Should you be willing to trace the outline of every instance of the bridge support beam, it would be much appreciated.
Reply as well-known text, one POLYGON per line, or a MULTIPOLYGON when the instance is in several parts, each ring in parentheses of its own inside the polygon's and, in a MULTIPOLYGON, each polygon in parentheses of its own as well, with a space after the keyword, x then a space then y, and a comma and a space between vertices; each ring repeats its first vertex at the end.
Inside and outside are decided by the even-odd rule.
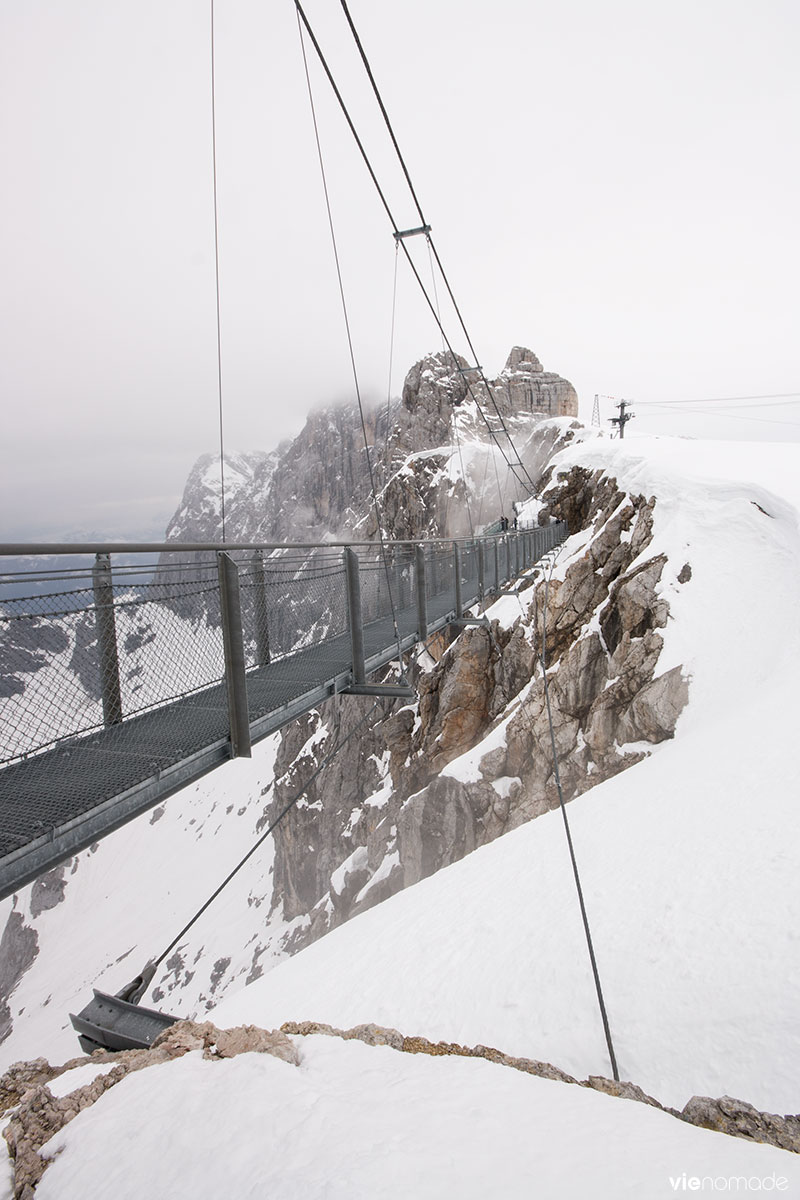
POLYGON ((364 686, 366 679, 364 643, 360 585, 359 562, 357 554, 350 546, 344 549, 344 558, 349 624, 351 640, 353 681, 356 686, 364 686))
POLYGON ((251 757, 251 741, 249 719, 238 570, 235 561, 225 552, 218 552, 218 567, 225 666, 225 675, 228 703, 231 757, 251 757))
POLYGON ((419 639, 424 642, 428 635, 427 595, 426 586, 426 563, 425 550, 423 546, 417 544, 416 549, 415 562, 417 610, 419 639))
POLYGON ((454 571, 455 593, 455 602, 456 616, 460 617, 463 611, 462 594, 462 558, 460 545, 456 542, 454 545, 454 571))
POLYGON ((123 718, 118 653, 116 634, 112 575, 109 554, 97 553, 92 575, 97 635, 98 664, 104 723, 109 726, 121 723, 123 718))
POLYGON ((253 557, 252 564, 254 576, 254 618, 258 665, 267 665, 271 661, 267 600, 266 595, 266 584, 262 550, 257 550, 253 557))

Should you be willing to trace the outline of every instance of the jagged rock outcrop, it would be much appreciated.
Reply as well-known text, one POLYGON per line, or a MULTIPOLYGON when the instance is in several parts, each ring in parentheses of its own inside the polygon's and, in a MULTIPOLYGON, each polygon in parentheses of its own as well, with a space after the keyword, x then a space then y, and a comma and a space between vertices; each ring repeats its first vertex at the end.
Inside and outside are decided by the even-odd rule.
POLYGON ((345 846, 367 845, 374 825, 369 806, 355 819, 352 805, 345 814, 340 804, 330 805, 328 797, 339 796, 346 806, 353 796, 370 797, 381 788, 380 761, 385 749, 381 735, 381 722, 393 703, 353 697, 333 708, 326 721, 318 711, 307 714, 285 729, 275 764, 276 777, 272 802, 264 818, 270 822, 304 786, 303 797, 280 827, 285 829, 273 871, 273 895, 281 898, 283 911, 288 920, 311 913, 312 928, 323 932, 332 913, 343 908, 358 879, 356 864, 343 873, 338 893, 331 885, 332 876, 342 866, 345 846), (337 742, 349 737, 373 707, 374 711, 357 739, 353 739, 317 779, 305 786, 318 764, 337 742), (326 900, 324 913, 314 912, 322 896, 326 900), (345 818, 347 833, 343 834, 341 819, 345 818))
POLYGON ((695 1125, 751 1141, 768 1144, 796 1153, 800 1153, 800 1115, 780 1115, 760 1112, 747 1102, 727 1096, 715 1099, 695 1095, 686 1105, 680 1115, 683 1120, 695 1125))
POLYGON ((490 382, 493 398, 503 416, 521 412, 538 413, 553 417, 578 417, 578 396, 572 385, 566 380, 556 374, 544 371, 542 364, 534 353, 526 347, 515 346, 511 350, 503 371, 499 377, 490 382))
MULTIPOLYGON (((568 565, 563 579, 541 580, 521 604, 521 616, 505 646, 496 643, 497 663, 490 668, 491 655, 486 645, 483 680, 470 689, 488 701, 503 682, 495 711, 521 697, 505 720, 502 740, 480 759, 477 780, 438 777, 407 799, 398 818, 399 848, 406 886, 480 845, 558 805, 543 675, 532 647, 546 645, 551 709, 564 798, 570 799, 643 758, 646 748, 672 736, 678 716, 688 699, 688 687, 679 667, 660 675, 656 672, 669 608, 658 588, 667 563, 663 555, 640 561, 652 537, 653 499, 621 496, 615 484, 599 475, 594 482, 607 501, 591 508, 594 535, 585 553, 568 565), (589 627, 595 614, 600 631, 589 627), (443 836, 443 830, 457 831, 458 836, 443 836)), ((424 687, 420 702, 421 724, 401 770, 407 772, 418 755, 438 771, 461 750, 449 755, 445 733, 448 711, 427 722, 424 687)), ((448 697, 450 678, 456 679, 463 652, 454 647, 439 664, 427 685, 449 709, 448 697)), ((580 472, 560 488, 560 503, 570 509, 573 492, 587 486, 580 472)), ((487 722, 492 709, 472 707, 473 720, 487 722)))
POLYGON ((14 1064, 0 1080, 0 1115, 13 1110, 3 1133, 14 1168, 14 1200, 33 1200, 36 1186, 48 1166, 48 1159, 38 1152, 56 1133, 130 1073, 178 1058, 189 1052, 200 1050, 206 1060, 223 1060, 248 1052, 267 1053, 291 1065, 299 1066, 300 1056, 296 1047, 282 1030, 268 1031, 250 1024, 223 1031, 209 1022, 180 1021, 163 1031, 150 1048, 117 1052, 97 1051, 88 1059, 83 1056, 71 1060, 59 1067, 53 1067, 44 1059, 14 1064), (49 1085, 72 1069, 88 1063, 99 1066, 107 1064, 110 1069, 64 1095, 54 1095, 49 1085))
MULTIPOLYGON (((261 519, 262 508, 281 455, 282 446, 269 453, 257 451, 245 453, 225 452, 225 493, 226 537, 230 540, 253 541, 261 519)), ((221 530, 221 487, 219 454, 201 455, 190 471, 180 504, 167 526, 166 541, 200 542, 219 542, 221 530)))
POLYGON ((50 1161, 40 1151, 52 1137, 82 1111, 100 1101, 103 1095, 131 1073, 199 1051, 205 1060, 220 1061, 245 1053, 267 1053, 294 1067, 301 1065, 301 1052, 291 1037, 327 1036, 416 1055, 481 1059, 511 1070, 564 1084, 592 1089, 622 1099, 645 1104, 688 1123, 793 1152, 800 1153, 800 1116, 762 1113, 746 1102, 729 1098, 693 1097, 680 1113, 649 1095, 633 1082, 591 1076, 581 1082, 552 1064, 508 1054, 491 1046, 432 1041, 368 1022, 345 1030, 319 1021, 286 1021, 278 1031, 247 1025, 222 1030, 209 1022, 180 1021, 163 1032, 151 1048, 118 1052, 96 1051, 90 1058, 78 1057, 56 1068, 43 1059, 14 1064, 0 1079, 0 1115, 12 1112, 3 1134, 13 1166, 15 1200, 30 1200, 50 1161), (50 1085, 71 1070, 88 1064, 107 1068, 88 1082, 62 1095, 52 1093, 50 1085))

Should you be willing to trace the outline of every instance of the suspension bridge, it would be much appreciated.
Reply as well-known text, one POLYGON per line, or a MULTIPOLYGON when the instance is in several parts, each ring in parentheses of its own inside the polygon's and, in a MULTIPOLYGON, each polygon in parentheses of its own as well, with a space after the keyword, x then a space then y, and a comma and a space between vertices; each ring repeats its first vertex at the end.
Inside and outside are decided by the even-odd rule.
POLYGON ((250 755, 251 745, 334 696, 368 695, 410 699, 414 694, 404 680, 403 654, 445 627, 481 620, 469 611, 510 585, 567 535, 562 521, 530 530, 452 541, 365 543, 338 546, 198 545, 0 547, 0 555, 90 553, 93 566, 0 574, 0 897, 6 896, 231 758, 250 755), (130 555, 169 554, 169 561, 129 565, 130 555), (394 683, 371 678, 395 662, 394 683))
MULTIPOLYGON (((563 521, 531 529, 492 528, 468 539, 395 542, 385 539, 306 51, 307 38, 345 119, 391 228, 395 251, 387 413, 390 406, 398 257, 403 254, 473 406, 522 497, 535 495, 536 487, 485 375, 439 254, 346 0, 340 3, 419 220, 406 229, 387 196, 300 0, 294 1, 357 405, 360 413, 378 542, 310 545, 243 545, 226 542, 224 419, 221 348, 213 0, 211 7, 211 93, 221 537, 220 544, 0 546, 0 557, 85 554, 91 565, 0 574, 0 900, 231 758, 250 755, 252 744, 329 699, 344 696, 413 699, 406 675, 406 654, 447 627, 487 622, 479 607, 517 582, 568 535, 563 521), (447 301, 470 356, 460 359, 443 320, 437 292, 437 271, 447 301), (408 245, 425 245, 432 277, 431 295, 408 245), (139 555, 158 555, 158 562, 129 561, 139 555)), ((158 966, 301 796, 301 790, 158 958, 114 997, 96 991, 88 1007, 72 1019, 85 1049, 147 1045, 173 1017, 137 1007, 158 966)), ((500 512, 506 506, 495 464, 500 512)), ((614 1078, 618 1077, 603 1010, 614 1078)))

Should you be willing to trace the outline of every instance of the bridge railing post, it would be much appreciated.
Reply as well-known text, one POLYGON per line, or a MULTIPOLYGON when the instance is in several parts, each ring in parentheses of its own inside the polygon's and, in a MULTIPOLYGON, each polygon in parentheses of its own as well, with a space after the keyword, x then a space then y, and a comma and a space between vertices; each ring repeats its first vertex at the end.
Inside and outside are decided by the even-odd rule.
POLYGON ((254 619, 257 659, 258 665, 267 665, 271 662, 269 627, 263 554, 262 550, 256 550, 252 562, 255 586, 254 595, 254 619))
POLYGON ((500 578, 499 555, 499 538, 494 538, 494 567, 495 585, 494 590, 495 594, 498 594, 500 590, 500 578))
POLYGON ((238 571, 235 561, 226 553, 221 551, 217 553, 225 670, 225 677, 228 705, 231 757, 251 757, 251 741, 249 719, 241 606, 238 571))
POLYGON ((456 617, 460 618, 463 610, 462 597, 462 555, 460 545, 455 541, 453 545, 454 567, 455 601, 456 617))
POLYGON ((485 595, 485 541, 481 538, 477 543, 478 565, 478 589, 479 599, 482 601, 485 595))
POLYGON ((361 686, 366 682, 363 624, 358 554, 350 547, 344 549, 344 558, 349 626, 350 630, 353 674, 353 683, 361 686))
POLYGON ((415 549, 415 566, 417 610, 417 618, 419 637, 421 641, 426 640, 428 632, 427 587, 427 568, 425 552, 425 546, 417 545, 415 549))
POLYGON ((109 553, 97 553, 92 573, 92 578, 97 636, 98 665, 104 724, 108 726, 121 723, 123 718, 117 641, 116 633, 112 574, 109 553))

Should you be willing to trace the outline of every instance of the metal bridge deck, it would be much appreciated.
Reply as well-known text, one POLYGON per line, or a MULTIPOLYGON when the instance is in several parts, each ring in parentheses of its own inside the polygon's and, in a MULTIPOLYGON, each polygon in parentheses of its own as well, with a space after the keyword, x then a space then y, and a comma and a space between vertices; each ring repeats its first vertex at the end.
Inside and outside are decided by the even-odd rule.
MULTIPOLYGON (((9 766, 0 773, 0 894, 5 896, 230 758, 227 692, 224 681, 140 715, 64 743, 9 766)), ((352 679, 350 635, 344 634, 247 672, 248 707, 253 741, 261 739, 348 686, 352 679)), ((398 656, 391 616, 364 625, 365 657, 368 671, 374 671, 398 656)), ((451 592, 428 598, 428 631, 439 629, 455 616, 451 592)), ((409 649, 418 639, 416 606, 408 606, 397 612, 402 649, 409 649)))
MULTIPOLYGON (((188 591, 217 598, 215 633, 202 643, 192 624, 191 645, 178 637, 166 670, 167 687, 137 713, 128 693, 120 692, 118 638, 125 652, 153 642, 160 654, 171 649, 170 638, 147 637, 147 624, 115 630, 115 616, 156 604, 166 614, 162 596, 185 597, 188 588, 170 584, 169 567, 164 569, 155 598, 113 587, 108 553, 99 548, 90 586, 80 591, 84 652, 92 655, 102 689, 102 727, 96 715, 88 719, 81 695, 75 701, 73 666, 52 677, 41 702, 46 710, 66 711, 68 723, 30 742, 21 751, 11 748, 0 771, 0 899, 7 896, 233 756, 339 692, 368 692, 361 680, 398 657, 398 636, 402 652, 456 619, 477 602, 493 566, 493 591, 535 563, 566 536, 566 525, 556 522, 529 532, 469 542, 463 552, 455 543, 395 544, 393 565, 398 607, 396 637, 388 590, 381 591, 383 568, 375 557, 363 565, 350 547, 335 561, 309 557, 312 569, 303 574, 296 557, 262 561, 246 575, 249 605, 243 621, 239 598, 238 569, 227 551, 218 551, 219 582, 190 583, 188 591), (291 607, 301 593, 315 599, 303 629, 322 628, 321 640, 297 650, 297 624, 279 656, 269 644, 270 621, 280 637, 281 616, 301 611, 291 607), (193 654, 203 671, 174 678, 167 668, 184 665, 193 654), (263 635, 264 654, 244 650, 244 625, 251 647, 263 635), (220 630, 225 636, 225 666, 220 668, 220 630), (317 626, 320 612, 335 615, 317 626), (116 689, 107 687, 109 675, 116 676, 116 689), (366 620, 366 611, 383 615, 366 620)), ((27 599, 0 604, 3 627, 18 621, 23 671, 40 669, 27 646, 65 650, 68 640, 56 619, 65 617, 27 599)), ((21 692, 6 666, 4 695, 12 705, 21 692)))

